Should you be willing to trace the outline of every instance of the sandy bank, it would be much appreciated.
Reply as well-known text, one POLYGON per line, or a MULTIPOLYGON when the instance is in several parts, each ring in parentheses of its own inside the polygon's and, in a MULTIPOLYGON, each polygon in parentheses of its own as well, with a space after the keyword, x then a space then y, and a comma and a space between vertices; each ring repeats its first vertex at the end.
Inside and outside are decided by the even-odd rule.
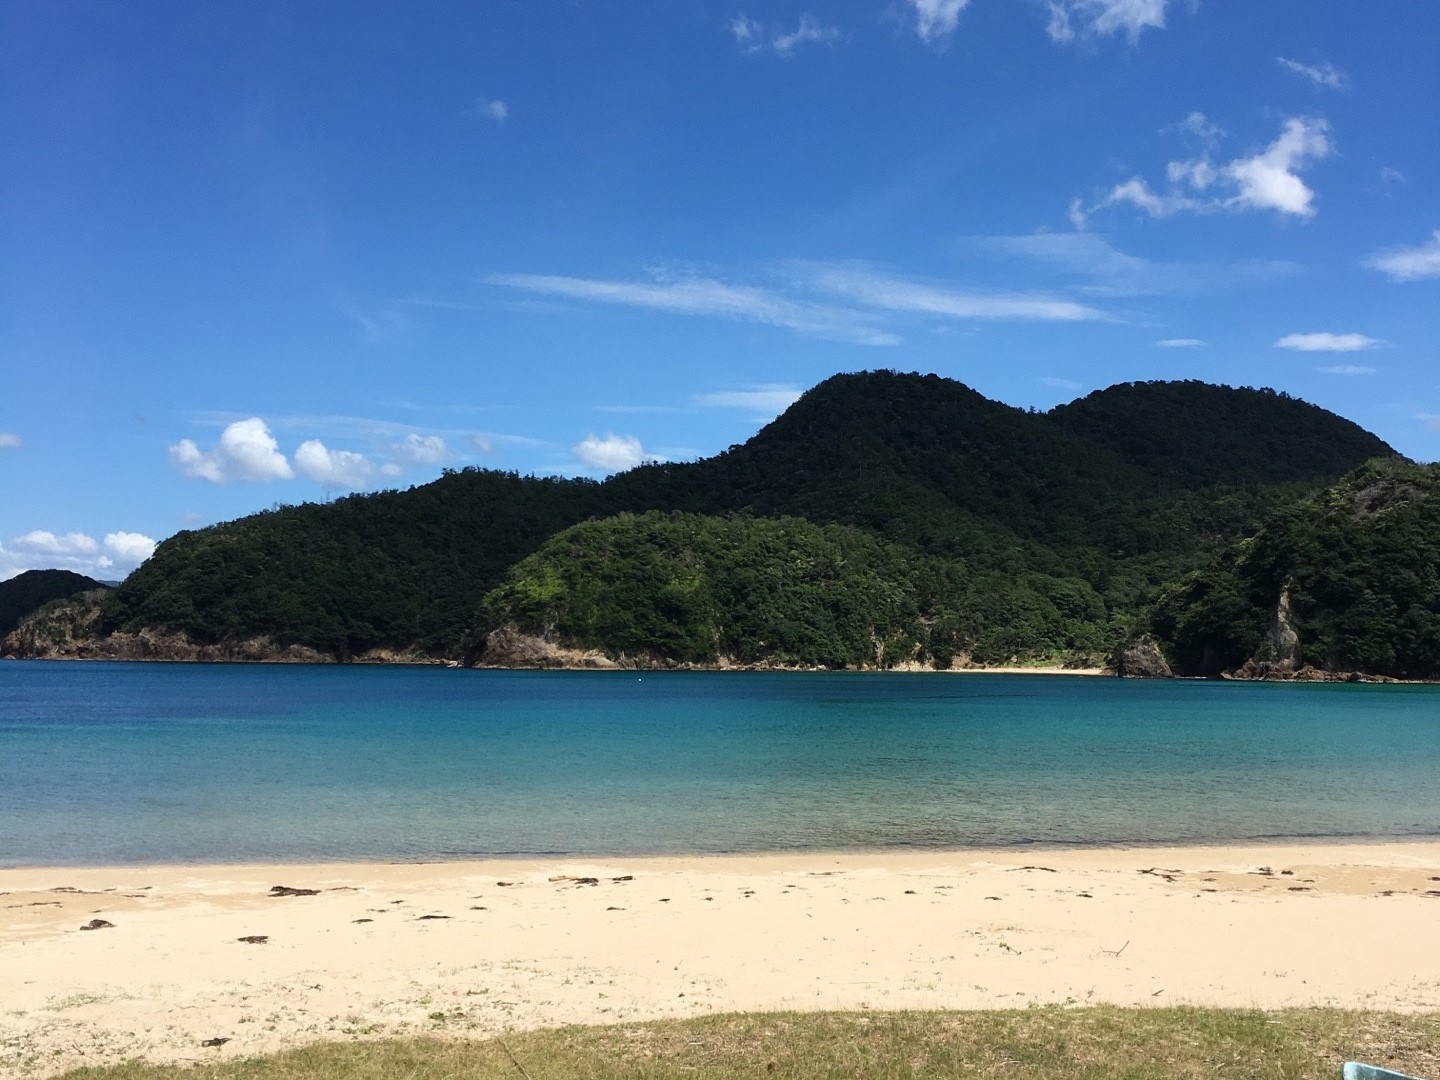
POLYGON ((539 860, 400 865, 249 866, 0 870, 0 1075, 42 1075, 70 1065, 135 1057, 180 1061, 259 1052, 315 1040, 420 1031, 483 1033, 507 1028, 665 1017, 737 1009, 1004 1007, 1040 1002, 1201 1003, 1270 1007, 1319 1003, 1410 1010, 1440 1007, 1440 842, 1213 848, 789 855, 622 860, 539 860), (319 890, 315 895, 270 896, 275 885, 319 890), (215 1036, 231 1040, 217 1051, 198 1045, 215 1036), (114 926, 81 931, 94 918, 114 926))

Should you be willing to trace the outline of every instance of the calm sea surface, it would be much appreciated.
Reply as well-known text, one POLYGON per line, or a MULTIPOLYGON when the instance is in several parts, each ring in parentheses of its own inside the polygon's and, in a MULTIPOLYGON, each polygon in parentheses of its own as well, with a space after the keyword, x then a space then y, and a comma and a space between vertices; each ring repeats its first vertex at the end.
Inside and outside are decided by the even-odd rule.
POLYGON ((0 865, 262 860, 423 859, 530 853, 646 854, 867 847, 1217 841, 1285 837, 1401 837, 1440 834, 1440 687, 1259 685, 993 675, 517 673, 411 668, 0 662, 0 865))

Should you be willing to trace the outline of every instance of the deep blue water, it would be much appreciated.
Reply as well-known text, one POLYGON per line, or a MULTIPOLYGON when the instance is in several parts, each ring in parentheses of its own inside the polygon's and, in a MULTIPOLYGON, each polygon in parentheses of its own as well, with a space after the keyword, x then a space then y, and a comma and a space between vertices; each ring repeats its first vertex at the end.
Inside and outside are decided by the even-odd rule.
POLYGON ((430 859, 518 853, 640 854, 866 847, 1216 841, 1289 837, 1402 837, 1440 834, 1440 687, 1234 684, 998 675, 695 673, 522 673, 414 668, 3 662, 0 666, 0 865, 318 859, 430 859))

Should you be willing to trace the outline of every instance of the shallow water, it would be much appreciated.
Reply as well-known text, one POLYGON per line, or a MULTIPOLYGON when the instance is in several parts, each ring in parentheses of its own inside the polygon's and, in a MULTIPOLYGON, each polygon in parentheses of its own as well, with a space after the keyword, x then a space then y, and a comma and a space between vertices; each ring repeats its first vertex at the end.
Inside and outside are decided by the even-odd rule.
POLYGON ((1306 837, 1400 837, 1440 835, 1440 687, 1146 682, 1096 678, 1012 675, 500 672, 421 668, 0 662, 0 865, 451 858, 530 853, 650 854, 870 847, 1203 842, 1306 837))

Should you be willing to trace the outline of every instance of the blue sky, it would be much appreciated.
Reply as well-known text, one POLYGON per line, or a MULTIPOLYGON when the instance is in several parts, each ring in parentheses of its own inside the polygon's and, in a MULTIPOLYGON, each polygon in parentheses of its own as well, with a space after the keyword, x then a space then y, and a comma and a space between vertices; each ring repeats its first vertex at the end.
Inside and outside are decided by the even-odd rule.
POLYGON ((275 505, 418 483, 465 464, 595 477, 650 457, 690 459, 744 440, 806 387, 836 372, 880 367, 941 373, 1013 405, 1045 408, 1121 380, 1192 378, 1281 389, 1349 416, 1416 459, 1440 459, 1440 8, 1429 0, 856 0, 770 4, 688 0, 536 0, 478 3, 9 1, 0 18, 0 578, 43 565, 120 577, 168 534, 275 505))

